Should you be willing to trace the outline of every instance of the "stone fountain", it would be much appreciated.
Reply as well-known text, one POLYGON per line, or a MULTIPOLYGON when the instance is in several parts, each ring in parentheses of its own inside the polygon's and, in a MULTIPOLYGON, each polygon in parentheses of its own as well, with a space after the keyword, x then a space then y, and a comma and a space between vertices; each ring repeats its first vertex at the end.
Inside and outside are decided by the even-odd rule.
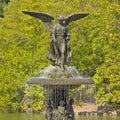
POLYGON ((72 106, 74 102, 74 98, 71 98, 69 90, 70 91, 71 89, 75 89, 77 88, 82 84, 94 84, 94 81, 89 77, 85 77, 80 75, 75 66, 68 66, 64 64, 67 64, 71 59, 70 39, 70 34, 68 33, 68 29, 67 27, 70 22, 77 20, 84 17, 88 15, 87 13, 75 13, 70 15, 66 18, 62 17, 64 16, 58 16, 60 17, 56 19, 60 22, 58 24, 54 24, 51 22, 54 18, 54 17, 47 13, 37 12, 23 11, 23 13, 27 14, 34 17, 39 18, 45 25, 45 26, 51 30, 52 41, 50 45, 50 48, 48 53, 47 58, 55 64, 54 66, 52 65, 45 68, 41 70, 35 75, 26 81, 27 85, 38 84, 41 86, 47 91, 46 106, 46 114, 45 116, 46 120, 74 120, 74 111, 72 106))

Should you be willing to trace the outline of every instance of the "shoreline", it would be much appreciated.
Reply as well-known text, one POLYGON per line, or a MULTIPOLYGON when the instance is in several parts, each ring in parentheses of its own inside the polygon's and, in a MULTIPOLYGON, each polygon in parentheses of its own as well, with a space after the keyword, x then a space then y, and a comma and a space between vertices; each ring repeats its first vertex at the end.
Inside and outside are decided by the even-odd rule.
POLYGON ((78 106, 74 105, 73 107, 75 115, 102 115, 100 116, 107 115, 116 115, 120 116, 120 114, 118 113, 114 110, 102 111, 104 110, 98 110, 99 106, 101 106, 101 104, 88 103, 84 103, 82 106, 78 106))

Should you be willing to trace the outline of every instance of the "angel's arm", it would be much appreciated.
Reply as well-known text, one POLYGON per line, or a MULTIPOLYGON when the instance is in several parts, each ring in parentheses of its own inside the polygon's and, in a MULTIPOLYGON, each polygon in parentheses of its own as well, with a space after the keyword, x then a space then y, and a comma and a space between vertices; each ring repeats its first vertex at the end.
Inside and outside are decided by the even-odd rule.
POLYGON ((56 26, 55 24, 51 33, 52 39, 53 37, 53 41, 56 42, 57 41, 56 38, 56 26))
POLYGON ((52 33, 52 37, 54 42, 56 42, 55 34, 52 33))

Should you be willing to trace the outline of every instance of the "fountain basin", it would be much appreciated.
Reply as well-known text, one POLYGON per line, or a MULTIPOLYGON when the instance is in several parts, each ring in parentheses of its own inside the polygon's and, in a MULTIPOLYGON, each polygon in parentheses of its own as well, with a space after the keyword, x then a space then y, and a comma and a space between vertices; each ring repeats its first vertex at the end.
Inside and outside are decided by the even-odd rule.
POLYGON ((81 76, 75 67, 73 66, 66 67, 64 72, 62 72, 60 68, 57 66, 50 66, 48 67, 47 67, 42 70, 41 70, 35 75, 26 81, 27 84, 39 84, 44 87, 53 86, 71 86, 73 88, 81 85, 82 84, 94 84, 93 78, 92 80, 90 77, 81 76))

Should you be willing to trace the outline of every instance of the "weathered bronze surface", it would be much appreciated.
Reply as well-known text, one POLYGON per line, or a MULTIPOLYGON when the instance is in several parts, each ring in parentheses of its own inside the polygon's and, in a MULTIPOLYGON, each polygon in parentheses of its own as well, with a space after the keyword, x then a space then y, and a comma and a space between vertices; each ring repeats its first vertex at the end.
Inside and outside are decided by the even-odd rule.
POLYGON ((35 75, 35 76, 28 79, 26 83, 30 85, 35 84, 39 84, 46 90, 47 90, 48 99, 46 105, 47 111, 46 109, 46 114, 45 116, 46 120, 74 120, 74 113, 73 108, 72 106, 74 101, 73 98, 71 98, 69 93, 70 89, 78 88, 81 84, 92 84, 95 82, 90 78, 81 76, 77 70, 74 66, 66 66, 65 68, 65 64, 67 64, 71 59, 70 39, 70 34, 68 30, 68 26, 70 22, 81 19, 82 18, 87 16, 89 14, 87 13, 76 13, 72 14, 65 18, 62 16, 60 16, 57 18, 58 22, 59 23, 55 24, 51 21, 54 20, 54 17, 47 13, 39 12, 37 12, 23 11, 23 13, 27 14, 36 18, 40 19, 49 30, 51 30, 51 35, 52 39, 48 53, 47 58, 55 64, 58 66, 50 66, 42 70, 35 75))
POLYGON ((60 16, 57 18, 58 22, 57 24, 53 24, 52 20, 54 20, 54 17, 47 13, 39 12, 33 12, 27 11, 23 11, 23 13, 24 13, 39 19, 42 20, 42 21, 47 28, 51 30, 52 42, 51 42, 49 51, 47 57, 48 59, 57 65, 60 66, 62 71, 66 70, 65 69, 64 65, 68 63, 71 59, 71 55, 70 42, 70 34, 68 30, 68 26, 70 22, 80 19, 87 16, 88 15, 90 14, 86 13, 74 13, 65 18, 62 16, 60 16))

